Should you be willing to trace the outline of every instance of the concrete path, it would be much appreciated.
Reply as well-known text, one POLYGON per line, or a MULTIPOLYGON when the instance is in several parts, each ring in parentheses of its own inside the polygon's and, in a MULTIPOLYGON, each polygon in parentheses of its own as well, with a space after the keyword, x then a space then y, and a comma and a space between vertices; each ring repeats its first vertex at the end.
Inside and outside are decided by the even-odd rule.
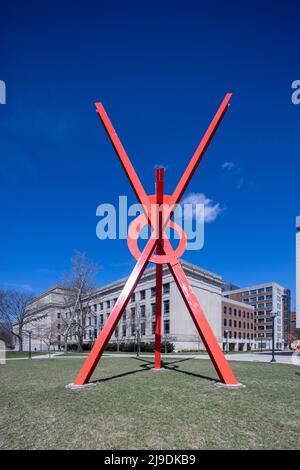
MULTIPOLYGON (((226 358, 230 361, 253 362, 260 362, 269 363, 272 357, 271 352, 251 352, 247 353, 225 354, 226 358)), ((276 363, 283 364, 289 364, 300 365, 300 350, 296 361, 292 362, 293 351, 288 351, 275 352, 276 363)), ((196 355, 188 354, 162 354, 162 359, 182 360, 183 359, 210 360, 209 356, 206 354, 194 354, 196 355)), ((50 359, 57 359, 61 360, 66 359, 80 359, 84 360, 87 356, 87 354, 74 355, 70 356, 66 356, 61 352, 56 352, 50 354, 50 359)), ((104 353, 103 357, 112 359, 115 358, 121 359, 132 358, 136 358, 135 354, 118 353, 114 354, 104 353)), ((49 359, 49 355, 47 354, 34 356, 33 355, 32 360, 44 360, 49 359)), ((153 360, 153 355, 140 354, 140 358, 153 360)), ((24 360, 28 360, 27 356, 20 358, 7 358, 6 361, 24 360)))

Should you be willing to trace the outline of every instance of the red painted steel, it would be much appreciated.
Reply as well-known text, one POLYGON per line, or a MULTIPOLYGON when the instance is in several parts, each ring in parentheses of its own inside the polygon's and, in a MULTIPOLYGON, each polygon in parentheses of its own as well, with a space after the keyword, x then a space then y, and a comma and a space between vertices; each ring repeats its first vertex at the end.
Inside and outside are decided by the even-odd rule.
POLYGON ((104 350, 124 311, 147 265, 148 261, 156 246, 157 240, 150 238, 126 283, 104 326, 97 339, 90 353, 78 375, 74 383, 76 385, 82 385, 87 383, 92 375, 96 366, 102 355, 104 350))
MULTIPOLYGON (((148 196, 141 183, 120 140, 117 135, 101 103, 96 103, 97 111, 107 133, 118 156, 139 201, 142 205, 147 220, 153 232, 141 255, 134 246, 129 244, 130 249, 138 259, 135 267, 125 285, 91 352, 74 382, 77 385, 82 385, 88 382, 125 308, 149 261, 156 263, 156 279, 157 283, 155 345, 155 367, 160 368, 161 315, 162 299, 162 263, 167 263, 200 335, 221 380, 224 384, 238 384, 236 379, 218 343, 199 303, 186 277, 177 257, 177 250, 174 250, 170 242, 165 235, 165 230, 168 224, 174 229, 179 230, 170 218, 175 204, 179 202, 196 169, 202 158, 228 107, 232 94, 228 93, 224 99, 189 163, 172 196, 163 195, 164 177, 164 169, 158 169, 156 175, 156 196, 148 196), (168 210, 164 210, 159 219, 159 229, 157 233, 157 222, 152 219, 151 206, 153 199, 156 203, 165 205, 167 200, 168 210), (156 248, 156 255, 152 254, 156 248)), ((131 239, 131 230, 129 229, 128 238, 131 239)), ((180 238, 186 237, 183 230, 180 238)), ((141 227, 146 219, 141 219, 141 227)))
MULTIPOLYGON (((155 358, 154 362, 156 370, 161 368, 161 345, 162 323, 162 291, 163 269, 163 264, 156 264, 156 312, 155 335, 155 358)), ((164 168, 158 168, 156 171, 156 203, 158 209, 162 203, 163 205, 164 187, 164 168)), ((158 256, 164 254, 163 249, 162 217, 163 215, 160 209, 157 214, 158 234, 158 242, 156 252, 158 256)))

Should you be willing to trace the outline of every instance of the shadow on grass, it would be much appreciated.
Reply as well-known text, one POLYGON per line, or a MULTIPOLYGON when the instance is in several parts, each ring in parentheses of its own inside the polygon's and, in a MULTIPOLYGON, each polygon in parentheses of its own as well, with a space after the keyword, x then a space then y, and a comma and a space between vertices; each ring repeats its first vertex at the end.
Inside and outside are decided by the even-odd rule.
MULTIPOLYGON (((200 374, 187 371, 179 369, 178 363, 192 360, 194 358, 183 358, 185 359, 180 359, 170 362, 167 363, 162 360, 161 362, 161 366, 166 369, 169 370, 180 373, 198 378, 201 378, 209 381, 216 382, 217 382, 217 379, 211 378, 213 377, 205 376, 200 374)), ((154 365, 152 361, 147 361, 146 359, 142 359, 142 358, 137 357, 132 359, 137 360, 138 360, 146 363, 152 367, 154 365)))
POLYGON ((146 365, 142 364, 144 365, 140 365, 141 369, 134 370, 118 374, 111 376, 93 380, 92 383, 99 383, 109 381, 115 379, 124 377, 149 370, 152 368, 147 365, 145 364, 146 365))

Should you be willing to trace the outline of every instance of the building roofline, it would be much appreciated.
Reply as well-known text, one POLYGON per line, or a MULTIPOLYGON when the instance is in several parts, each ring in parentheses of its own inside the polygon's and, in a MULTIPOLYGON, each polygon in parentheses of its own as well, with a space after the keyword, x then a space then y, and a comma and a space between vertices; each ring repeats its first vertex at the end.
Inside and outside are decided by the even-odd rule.
POLYGON ((75 290, 74 288, 71 288, 61 285, 58 284, 51 287, 39 294, 33 297, 31 301, 28 305, 29 306, 33 303, 41 299, 52 292, 58 289, 66 291, 71 292, 75 290))
POLYGON ((248 291, 257 289, 265 287, 274 286, 284 289, 290 289, 288 288, 287 288, 274 281, 269 281, 271 282, 260 283, 262 284, 252 285, 248 286, 233 290, 229 291, 224 291, 223 294, 224 296, 227 295, 244 292, 244 291, 248 291))
MULTIPOLYGON (((220 284, 220 286, 224 284, 224 280, 221 276, 207 270, 189 262, 184 260, 180 259, 180 263, 182 268, 200 275, 204 277, 220 284)), ((98 288, 87 294, 87 297, 93 297, 98 295, 102 292, 106 292, 108 290, 116 289, 121 286, 128 280, 128 276, 112 282, 112 283, 104 285, 98 288)), ((143 276, 150 276, 155 273, 155 266, 151 267, 145 269, 143 276)), ((163 271, 168 271, 168 266, 164 265, 163 271)))
POLYGON ((249 308, 249 310, 255 310, 255 307, 250 304, 249 304, 245 302, 236 301, 236 300, 224 297, 222 297, 222 302, 227 302, 233 305, 238 306, 242 308, 249 308))

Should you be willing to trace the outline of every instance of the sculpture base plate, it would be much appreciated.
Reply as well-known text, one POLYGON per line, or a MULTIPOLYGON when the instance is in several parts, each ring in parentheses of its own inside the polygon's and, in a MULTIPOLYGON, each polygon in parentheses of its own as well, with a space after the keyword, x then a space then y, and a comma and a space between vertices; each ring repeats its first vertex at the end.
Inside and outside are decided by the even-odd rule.
POLYGON ((215 386, 219 388, 234 389, 242 389, 246 387, 245 385, 241 383, 233 384, 225 384, 221 382, 217 382, 216 381, 215 386))
POLYGON ((92 382, 89 383, 81 385, 77 385, 73 383, 68 384, 64 387, 67 389, 74 390, 80 390, 86 388, 91 388, 96 386, 96 384, 92 382))

